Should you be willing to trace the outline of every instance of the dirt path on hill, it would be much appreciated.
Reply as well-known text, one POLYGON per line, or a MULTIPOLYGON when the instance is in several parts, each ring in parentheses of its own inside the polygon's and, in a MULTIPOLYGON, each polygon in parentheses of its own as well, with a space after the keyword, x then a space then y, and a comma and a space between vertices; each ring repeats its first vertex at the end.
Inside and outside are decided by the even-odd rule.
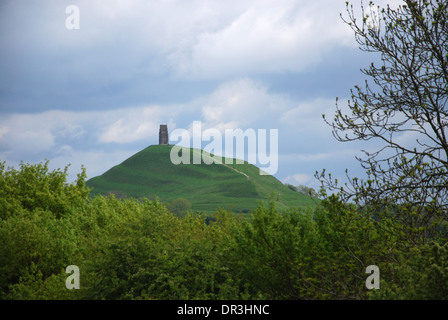
MULTIPOLYGON (((215 158, 209 156, 209 155, 203 153, 202 152, 201 157, 207 157, 213 160, 214 163, 219 164, 220 164, 229 168, 240 174, 244 175, 249 181, 250 179, 250 178, 247 174, 240 171, 236 169, 235 168, 230 166, 215 158)), ((196 150, 193 151, 196 152, 196 150)))

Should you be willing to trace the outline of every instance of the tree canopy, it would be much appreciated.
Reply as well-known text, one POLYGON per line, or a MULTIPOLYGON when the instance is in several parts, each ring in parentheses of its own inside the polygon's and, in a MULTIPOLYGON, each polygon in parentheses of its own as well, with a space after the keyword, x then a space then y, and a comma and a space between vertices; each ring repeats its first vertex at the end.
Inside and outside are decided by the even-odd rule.
POLYGON ((448 0, 406 0, 396 10, 387 5, 384 9, 369 2, 369 10, 363 6, 360 20, 352 6, 347 3, 348 17, 342 19, 353 31, 361 50, 374 54, 381 62, 361 70, 368 78, 363 86, 356 86, 351 91, 351 99, 342 107, 336 98, 336 109, 332 122, 324 116, 325 120, 333 129, 333 134, 340 142, 376 140, 379 146, 377 150, 364 150, 364 156, 357 157, 368 178, 349 177, 349 182, 342 186, 323 171, 319 176, 324 187, 338 191, 346 201, 353 200, 360 205, 374 205, 383 204, 406 206, 409 213, 404 218, 417 227, 427 226, 437 220, 448 218, 448 35, 448 0), (414 212, 419 219, 409 218, 414 212))

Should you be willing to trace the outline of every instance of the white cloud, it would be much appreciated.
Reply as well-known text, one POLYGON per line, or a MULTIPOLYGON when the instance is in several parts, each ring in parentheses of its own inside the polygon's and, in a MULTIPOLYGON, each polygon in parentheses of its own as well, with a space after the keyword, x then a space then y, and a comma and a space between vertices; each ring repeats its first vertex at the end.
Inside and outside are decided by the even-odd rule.
POLYGON ((203 79, 246 75, 254 73, 302 71, 322 60, 326 53, 335 46, 351 46, 355 44, 351 30, 342 23, 338 13, 344 10, 344 1, 324 0, 318 1, 296 0, 248 0, 214 1, 198 0, 192 1, 176 0, 168 1, 118 0, 82 1, 76 3, 80 10, 80 29, 75 32, 68 31, 65 27, 65 4, 57 1, 48 2, 47 6, 36 5, 24 6, 11 6, 1 25, 3 30, 9 30, 11 23, 21 33, 19 42, 15 33, 9 36, 7 31, 0 32, 7 38, 5 43, 22 52, 32 49, 35 56, 48 58, 52 63, 70 63, 70 73, 83 74, 93 68, 100 71, 90 75, 100 80, 119 69, 139 71, 142 66, 151 70, 163 68, 184 79, 198 78, 203 79), (17 23, 24 10, 30 11, 28 19, 17 23), (52 59, 61 55, 65 59, 52 59), (35 31, 25 32, 27 28, 35 31), (115 70, 107 69, 112 66, 115 70))
POLYGON ((5 127, 0 127, 0 140, 8 133, 9 129, 7 126, 3 126, 5 127))
MULTIPOLYGON (((2 134, 0 137, 0 144, 7 149, 13 149, 15 152, 33 154, 44 151, 50 150, 55 144, 55 137, 42 120, 46 116, 27 114, 12 114, 14 115, 4 116, 0 121, 0 127, 2 127, 2 134)), ((52 119, 52 123, 56 123, 58 119, 52 119)))
POLYGON ((70 180, 73 180, 80 171, 81 165, 86 165, 89 177, 100 174, 140 150, 133 149, 129 151, 129 143, 142 140, 157 141, 159 121, 163 114, 163 109, 157 106, 153 107, 139 107, 115 110, 90 112, 86 111, 74 112, 55 110, 31 114, 14 114, 4 115, 0 120, 0 156, 2 161, 6 161, 8 165, 17 166, 21 160, 27 162, 42 161, 49 158, 51 168, 62 168, 72 163, 70 180), (125 144, 125 147, 112 149, 107 147, 112 142, 125 144))
POLYGON ((331 119, 335 111, 335 99, 330 99, 317 97, 317 98, 311 100, 301 101, 296 104, 296 106, 287 110, 281 114, 279 121, 288 128, 298 133, 305 134, 310 137, 316 138, 316 134, 322 137, 331 137, 331 127, 326 125, 321 115, 324 114, 331 119))
POLYGON ((112 123, 102 130, 102 132, 99 138, 99 142, 109 143, 113 142, 124 143, 134 142, 145 138, 146 137, 158 135, 158 129, 161 119, 164 114, 162 107, 144 107, 142 108, 132 108, 114 111, 115 112, 107 112, 111 113, 110 117, 115 118, 112 123))
POLYGON ((105 143, 130 143, 157 136, 159 124, 162 119, 172 124, 172 118, 176 116, 176 112, 169 106, 163 108, 159 106, 146 106, 106 111, 83 111, 77 112, 69 111, 53 110, 40 113, 26 114, 14 114, 4 115, 0 121, 0 145, 5 156, 12 150, 14 155, 26 158, 43 152, 49 154, 72 153, 71 148, 75 145, 83 144, 88 141, 89 145, 105 143), (163 113, 168 110, 169 118, 163 113))
POLYGON ((325 54, 332 48, 336 46, 354 46, 355 44, 351 30, 344 25, 340 19, 338 11, 342 5, 333 0, 319 1, 267 1, 244 1, 245 6, 232 21, 213 30, 201 30, 197 33, 195 42, 190 43, 171 52, 169 56, 175 72, 180 76, 198 78, 210 78, 251 73, 278 72, 290 71, 301 72, 321 61, 325 54))
POLYGON ((328 145, 324 145, 321 143, 317 144, 314 149, 316 152, 312 153, 308 153, 297 151, 283 154, 281 157, 281 162, 287 162, 292 163, 295 161, 299 161, 302 163, 309 163, 326 162, 330 163, 332 159, 340 161, 346 161, 354 158, 355 155, 359 155, 361 149, 350 147, 340 148, 341 144, 333 139, 332 141, 328 141, 328 145), (333 145, 332 149, 328 148, 329 145, 333 145))
POLYGON ((262 128, 269 123, 272 125, 280 113, 291 105, 291 101, 285 97, 281 95, 269 93, 267 88, 260 84, 248 78, 244 78, 224 83, 209 95, 201 100, 202 106, 202 114, 205 128, 213 127, 221 131, 226 128, 230 129, 251 127, 262 128))
POLYGON ((283 181, 284 183, 288 183, 296 185, 299 184, 303 185, 310 181, 313 178, 308 174, 295 174, 293 175, 287 176, 283 181))

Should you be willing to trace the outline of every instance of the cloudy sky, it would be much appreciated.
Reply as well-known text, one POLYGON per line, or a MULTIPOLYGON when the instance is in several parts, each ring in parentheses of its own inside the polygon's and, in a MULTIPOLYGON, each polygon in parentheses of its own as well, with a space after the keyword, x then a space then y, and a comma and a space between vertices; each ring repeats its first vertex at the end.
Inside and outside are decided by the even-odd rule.
MULTIPOLYGON (((334 176, 343 178, 346 168, 358 177, 362 172, 355 158, 366 145, 337 143, 321 115, 333 116, 336 97, 346 102, 354 85, 363 84, 365 77, 359 70, 379 58, 359 50, 352 31, 340 18, 340 13, 346 16, 344 0, 159 0, 44 0, 40 1, 2 0, 0 4, 0 160, 11 166, 17 166, 21 161, 35 163, 50 160, 50 168, 62 168, 71 163, 69 180, 73 180, 84 164, 89 178, 100 174, 146 147, 158 143, 159 124, 167 124, 170 131, 176 128, 191 128, 193 121, 201 121, 204 128, 279 129, 279 167, 275 176, 283 182, 319 187, 313 175, 324 168, 334 176), (66 12, 68 5, 76 5, 79 10, 79 29, 67 28, 75 21, 71 11, 66 12)), ((381 5, 401 3, 397 0, 374 2, 381 5)), ((359 9, 360 0, 353 0, 355 8, 359 9)))

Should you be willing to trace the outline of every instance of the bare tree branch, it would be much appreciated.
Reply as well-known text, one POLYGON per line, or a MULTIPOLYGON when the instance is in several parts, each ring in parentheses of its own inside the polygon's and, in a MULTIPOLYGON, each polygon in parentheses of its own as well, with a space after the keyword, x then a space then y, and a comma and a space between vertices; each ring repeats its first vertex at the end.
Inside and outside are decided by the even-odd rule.
POLYGON ((356 157, 366 171, 368 179, 362 180, 348 177, 349 182, 341 186, 324 172, 316 174, 323 187, 338 191, 347 201, 352 200, 361 206, 387 202, 411 208, 420 214, 420 222, 426 223, 435 216, 448 218, 448 28, 448 0, 404 0, 404 4, 395 9, 389 7, 381 8, 370 2, 369 6, 376 9, 377 15, 373 19, 368 13, 365 6, 361 4, 362 20, 357 19, 353 6, 347 3, 347 18, 340 17, 354 32, 355 38, 363 51, 380 55, 381 65, 373 64, 361 71, 372 81, 366 80, 364 88, 357 86, 350 90, 351 98, 347 103, 349 112, 344 112, 336 98, 336 109, 332 122, 324 116, 325 122, 333 128, 333 136, 341 142, 377 140, 383 145, 376 151, 364 152, 365 157, 356 157), (433 215, 430 219, 423 215, 433 215))

